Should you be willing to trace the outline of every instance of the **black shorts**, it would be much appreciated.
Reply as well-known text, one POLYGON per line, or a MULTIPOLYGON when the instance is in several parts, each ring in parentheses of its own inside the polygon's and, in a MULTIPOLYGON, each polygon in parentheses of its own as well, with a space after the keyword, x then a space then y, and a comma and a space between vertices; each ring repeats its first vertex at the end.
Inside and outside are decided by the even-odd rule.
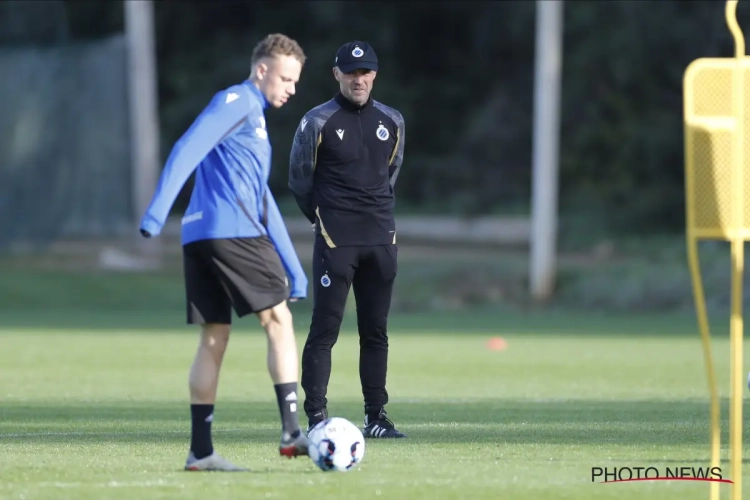
POLYGON ((183 246, 184 271, 187 305, 187 323, 192 324, 217 323, 231 325, 232 309, 241 317, 274 307, 289 298, 288 282, 284 268, 274 245, 267 236, 248 238, 214 239, 196 241, 183 246))

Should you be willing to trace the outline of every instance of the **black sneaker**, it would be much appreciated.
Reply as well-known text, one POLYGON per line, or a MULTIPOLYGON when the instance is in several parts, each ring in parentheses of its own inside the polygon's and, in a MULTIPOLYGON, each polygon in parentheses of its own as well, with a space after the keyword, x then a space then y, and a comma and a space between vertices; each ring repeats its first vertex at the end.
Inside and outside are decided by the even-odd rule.
POLYGON ((364 425, 365 425, 363 433, 364 437, 377 438, 404 438, 407 436, 396 429, 392 421, 387 418, 386 410, 381 409, 377 415, 377 418, 371 418, 369 414, 365 416, 364 425))
POLYGON ((308 416, 308 423, 307 434, 319 423, 327 419, 328 417, 328 413, 326 407, 311 416, 308 416))

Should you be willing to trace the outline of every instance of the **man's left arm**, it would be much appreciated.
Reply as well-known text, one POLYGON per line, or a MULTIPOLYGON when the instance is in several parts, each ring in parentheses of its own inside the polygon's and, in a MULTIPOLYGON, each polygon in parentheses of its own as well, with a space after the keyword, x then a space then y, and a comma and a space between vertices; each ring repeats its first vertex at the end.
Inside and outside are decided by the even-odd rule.
POLYGON ((288 185, 293 194, 298 205, 305 216, 311 223, 315 223, 315 209, 313 196, 314 184, 314 173, 317 161, 317 151, 322 139, 321 126, 313 114, 308 113, 302 120, 295 134, 290 154, 289 173, 289 180, 288 185))
POLYGON ((390 161, 389 170, 390 184, 392 188, 394 187, 403 162, 405 137, 405 122, 403 116, 397 111, 393 117, 397 127, 396 142, 390 161))
POLYGON ((265 196, 268 217, 267 220, 267 230, 270 238, 274 244, 286 270, 291 279, 291 291, 290 298, 297 299, 306 299, 308 283, 307 278, 295 250, 283 219, 271 191, 267 187, 265 196))
POLYGON ((146 237, 156 236, 160 234, 175 200, 186 181, 212 149, 237 130, 246 119, 251 108, 245 91, 238 85, 217 93, 188 129, 174 145, 161 174, 153 197, 140 223, 141 234, 146 237))

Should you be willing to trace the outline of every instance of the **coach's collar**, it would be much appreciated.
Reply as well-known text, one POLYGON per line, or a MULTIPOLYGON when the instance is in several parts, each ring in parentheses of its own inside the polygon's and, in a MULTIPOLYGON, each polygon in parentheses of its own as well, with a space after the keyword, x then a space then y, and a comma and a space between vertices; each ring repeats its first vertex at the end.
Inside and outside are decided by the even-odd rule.
POLYGON ((361 106, 354 103, 349 100, 340 93, 338 93, 334 99, 339 105, 343 109, 352 112, 364 111, 368 109, 372 106, 373 101, 371 96, 369 97, 367 102, 361 106))

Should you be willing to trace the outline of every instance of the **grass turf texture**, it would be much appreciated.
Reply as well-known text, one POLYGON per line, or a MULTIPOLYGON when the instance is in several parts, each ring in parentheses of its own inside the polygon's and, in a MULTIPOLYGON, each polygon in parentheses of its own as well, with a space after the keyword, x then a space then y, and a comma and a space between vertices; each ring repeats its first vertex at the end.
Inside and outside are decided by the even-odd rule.
MULTIPOLYGON (((391 323, 391 354, 389 370, 390 414, 409 439, 394 441, 369 440, 364 462, 347 474, 322 473, 306 458, 289 461, 278 456, 279 416, 265 364, 265 339, 251 319, 242 322, 231 340, 222 375, 214 424, 216 450, 253 472, 241 474, 182 472, 189 436, 186 376, 197 343, 193 329, 180 325, 182 315, 175 310, 169 316, 170 328, 158 312, 90 316, 73 311, 66 315, 0 313, 0 339, 0 498, 104 499, 109 498, 441 498, 708 499, 708 485, 694 482, 600 484, 591 482, 591 467, 706 466, 709 460, 708 401, 701 349, 693 318, 612 318, 564 314, 479 313, 395 316, 391 323), (487 351, 486 341, 500 335, 509 342, 506 351, 487 351)), ((358 374, 358 348, 351 315, 333 354, 334 368, 329 390, 330 412, 361 425, 362 413, 358 374)), ((722 394, 728 396, 728 343, 724 333, 713 343, 722 394)), ((295 305, 300 343, 308 320, 307 310, 295 305)), ((750 486, 745 465, 745 489, 750 486)))

